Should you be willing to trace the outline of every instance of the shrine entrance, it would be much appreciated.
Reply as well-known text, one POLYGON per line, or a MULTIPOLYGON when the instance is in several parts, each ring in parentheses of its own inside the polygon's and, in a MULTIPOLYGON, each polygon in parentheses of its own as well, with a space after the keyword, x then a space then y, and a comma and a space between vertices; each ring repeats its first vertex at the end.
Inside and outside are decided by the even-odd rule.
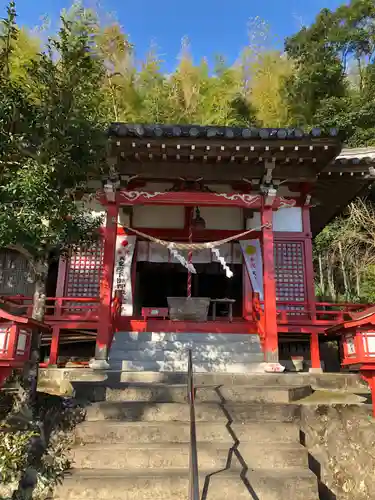
MULTIPOLYGON (((177 263, 136 262, 136 275, 134 297, 134 316, 142 317, 142 308, 168 308, 167 297, 184 297, 187 293, 187 286, 188 274, 186 269, 177 263)), ((229 299, 233 301, 232 310, 234 318, 242 318, 243 310, 243 264, 235 264, 231 266, 234 275, 231 279, 227 279, 220 265, 216 262, 195 264, 196 273, 192 278, 192 297, 207 297, 211 299, 229 299)), ((208 314, 208 319, 212 319, 214 315, 218 318, 228 316, 228 304, 218 302, 215 315, 214 304, 211 302, 208 314)))

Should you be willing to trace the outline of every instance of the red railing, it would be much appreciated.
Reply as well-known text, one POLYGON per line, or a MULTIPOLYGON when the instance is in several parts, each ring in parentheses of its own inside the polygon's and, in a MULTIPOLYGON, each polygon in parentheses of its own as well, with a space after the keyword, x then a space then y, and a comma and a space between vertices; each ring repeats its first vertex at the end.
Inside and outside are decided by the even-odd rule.
POLYGON ((366 304, 341 303, 317 302, 310 304, 305 302, 291 301, 277 301, 278 324, 283 324, 298 323, 305 322, 321 324, 334 324, 351 318, 350 313, 352 313, 364 310, 370 305, 366 304))
MULTIPOLYGON (((97 297, 46 297, 46 308, 45 319, 62 320, 73 320, 88 321, 97 320, 99 316, 99 311, 100 299, 97 297)), ((32 308, 33 298, 24 296, 1 296, 0 303, 10 308, 11 312, 24 315, 31 316, 32 312, 32 308)))
MULTIPOLYGON (((366 309, 369 305, 365 304, 319 302, 311 303, 296 301, 277 301, 278 323, 282 325, 289 324, 303 323, 327 325, 331 325, 349 319, 351 312, 356 312, 366 309)), ((47 297, 45 319, 56 321, 97 321, 99 316, 100 299, 96 297, 47 297)), ((0 302, 16 314, 21 314, 31 316, 32 310, 32 297, 20 296, 1 296, 0 302)), ((253 310, 253 318, 258 324, 259 332, 261 336, 265 334, 264 317, 264 302, 259 300, 259 296, 255 293, 252 298, 253 310)), ((121 313, 122 295, 117 291, 112 302, 111 313, 115 330, 121 313)))

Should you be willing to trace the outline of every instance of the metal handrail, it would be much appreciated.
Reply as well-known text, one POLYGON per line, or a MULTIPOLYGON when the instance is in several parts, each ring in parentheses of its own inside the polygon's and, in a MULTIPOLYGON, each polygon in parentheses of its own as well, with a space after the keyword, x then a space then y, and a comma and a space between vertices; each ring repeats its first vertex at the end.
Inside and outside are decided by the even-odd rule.
POLYGON ((198 465, 196 430, 195 409, 195 392, 193 375, 193 371, 192 350, 188 350, 188 381, 187 388, 188 392, 187 394, 190 410, 190 438, 189 461, 189 500, 200 500, 199 488, 198 465))

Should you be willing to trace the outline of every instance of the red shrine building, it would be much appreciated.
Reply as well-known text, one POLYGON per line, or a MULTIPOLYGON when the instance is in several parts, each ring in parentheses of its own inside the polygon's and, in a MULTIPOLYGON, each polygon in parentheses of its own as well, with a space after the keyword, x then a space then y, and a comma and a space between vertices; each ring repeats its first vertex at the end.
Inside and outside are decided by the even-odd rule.
MULTIPOLYGON (((91 367, 125 370, 186 370, 186 347, 194 347, 197 370, 253 371, 278 370, 297 355, 304 361, 304 370, 322 370, 320 348, 330 328, 346 319, 361 305, 318 303, 315 297, 312 246, 312 238, 353 199, 367 190, 374 180, 375 153, 371 150, 343 150, 334 130, 326 135, 318 128, 306 133, 298 129, 257 129, 222 127, 139 125, 114 123, 109 130, 109 152, 110 178, 89 180, 87 190, 80 203, 103 215, 101 237, 98 242, 51 267, 46 322, 52 329, 43 335, 42 343, 46 363, 54 366, 69 358, 91 361, 91 367)), ((9 299, 18 312, 27 312, 33 287, 32 277, 21 257, 3 252, 1 294, 9 299)))

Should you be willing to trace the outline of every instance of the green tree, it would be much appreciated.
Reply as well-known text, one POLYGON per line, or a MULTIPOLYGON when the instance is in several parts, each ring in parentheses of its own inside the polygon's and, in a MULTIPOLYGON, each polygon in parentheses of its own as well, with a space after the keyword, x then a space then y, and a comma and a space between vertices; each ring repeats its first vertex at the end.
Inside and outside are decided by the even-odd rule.
MULTIPOLYGON (((98 114, 101 98, 99 82, 102 78, 102 67, 91 54, 93 47, 92 28, 84 10, 76 10, 74 18, 62 18, 61 27, 56 37, 49 40, 46 51, 34 60, 24 79, 20 75, 15 79, 11 78, 13 67, 10 62, 13 51, 13 42, 18 40, 18 32, 14 2, 10 2, 8 9, 8 17, 2 22, 0 83, 0 246, 19 250, 31 263, 35 273, 35 290, 33 308, 34 319, 43 320, 46 299, 45 286, 50 258, 73 247, 90 243, 96 236, 96 230, 101 221, 82 210, 75 200, 75 193, 86 185, 90 175, 98 176, 105 167, 105 138, 103 125, 98 114)), ((30 368, 34 383, 39 351, 39 334, 33 335, 30 368)))
POLYGON ((341 97, 345 95, 344 69, 334 47, 328 42, 331 29, 334 23, 332 12, 327 9, 323 9, 312 26, 308 28, 303 28, 295 35, 286 39, 285 49, 289 57, 294 61, 295 71, 286 82, 286 93, 294 119, 303 125, 313 123, 314 116, 320 105, 321 101, 330 97, 341 97))
POLYGON ((343 139, 351 146, 374 145, 375 114, 374 73, 373 69, 375 52, 375 5, 373 0, 352 0, 349 4, 343 5, 334 11, 323 9, 310 27, 304 27, 295 35, 287 39, 285 45, 287 54, 294 62, 296 71, 288 80, 285 87, 287 98, 293 112, 294 121, 310 126, 337 127, 341 130, 343 139))

